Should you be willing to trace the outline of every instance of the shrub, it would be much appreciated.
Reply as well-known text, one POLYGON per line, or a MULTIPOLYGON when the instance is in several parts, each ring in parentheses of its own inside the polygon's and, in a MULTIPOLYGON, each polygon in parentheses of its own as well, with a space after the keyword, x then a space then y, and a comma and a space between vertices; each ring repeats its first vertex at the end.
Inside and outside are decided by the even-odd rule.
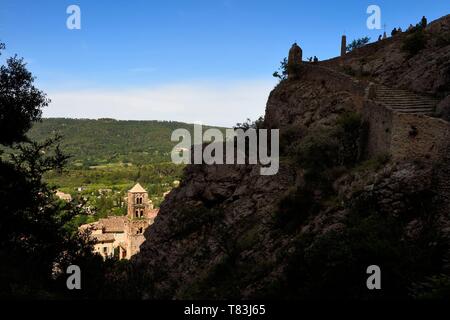
POLYGON ((338 136, 340 149, 339 152, 339 163, 348 166, 352 166, 360 159, 361 155, 361 150, 363 149, 362 132, 362 126, 361 117, 359 113, 349 112, 344 114, 337 120, 338 130, 338 136))
POLYGON ((346 65, 342 67, 343 72, 348 75, 351 76, 356 76, 356 71, 352 69, 352 67, 346 65))
POLYGON ((425 48, 427 41, 427 39, 425 33, 422 29, 417 29, 417 30, 406 37, 403 42, 402 49, 405 52, 410 56, 414 56, 415 55, 423 49, 425 48))
POLYGON ((249 118, 247 118, 245 122, 241 123, 236 123, 236 125, 232 128, 236 130, 238 129, 241 129, 245 131, 246 131, 249 129, 255 129, 257 130, 262 128, 264 123, 264 117, 262 116, 260 116, 257 120, 253 121, 249 118))
POLYGON ((306 135, 306 129, 300 126, 290 125, 291 126, 284 127, 280 129, 280 155, 286 155, 286 156, 295 154, 296 149, 299 144, 306 135))
MULTIPOLYGON (((364 192, 353 199, 346 218, 343 222, 346 226, 341 230, 332 230, 316 237, 303 235, 296 241, 294 253, 287 258, 286 277, 282 294, 292 299, 317 298, 387 299, 416 297, 421 298, 448 298, 449 290, 449 277, 440 275, 439 272, 445 247, 441 247, 443 240, 436 232, 431 222, 414 238, 404 237, 405 226, 412 220, 404 218, 404 212, 397 217, 388 212, 381 211, 377 204, 379 200, 364 192), (375 261, 383 271, 383 290, 367 290, 364 285, 367 278, 365 269, 375 261)), ((423 216, 429 210, 429 206, 418 209, 419 216, 423 216)))
POLYGON ((275 226, 289 232, 294 231, 299 226, 304 223, 309 216, 318 209, 318 205, 314 200, 313 193, 310 191, 305 189, 295 188, 286 194, 280 201, 278 205, 278 210, 274 216, 274 220, 275 226))
POLYGON ((377 155, 358 164, 354 169, 356 171, 362 172, 367 171, 376 171, 380 169, 384 166, 390 161, 391 157, 392 156, 388 153, 384 153, 377 155))
POLYGON ((286 57, 280 62, 280 66, 278 70, 273 73, 273 77, 279 78, 281 80, 279 81, 286 80, 288 76, 288 61, 286 57))
POLYGON ((346 48, 347 52, 349 52, 355 49, 362 47, 367 44, 370 40, 370 38, 366 36, 366 37, 361 38, 353 40, 346 48))
POLYGON ((337 159, 338 159, 339 145, 333 130, 327 129, 319 130, 312 132, 304 138, 302 142, 297 149, 297 160, 301 167, 308 171, 319 172, 338 164, 337 159))
POLYGON ((450 295, 450 276, 447 274, 437 274, 429 277, 424 281, 418 283, 414 283, 411 289, 411 293, 414 298, 424 300, 438 300, 449 299, 450 295))
POLYGON ((340 116, 337 121, 335 128, 318 130, 309 133, 303 140, 297 149, 297 159, 300 165, 308 171, 317 172, 321 172, 332 167, 340 165, 351 167, 361 158, 361 152, 364 142, 362 138, 362 124, 360 115, 353 112, 348 112, 340 116))
POLYGON ((201 206, 185 208, 177 214, 177 220, 175 225, 171 226, 172 232, 175 238, 180 238, 188 236, 188 235, 197 231, 206 226, 210 226, 217 220, 223 217, 223 211, 218 208, 207 208, 203 205, 199 205, 201 206))

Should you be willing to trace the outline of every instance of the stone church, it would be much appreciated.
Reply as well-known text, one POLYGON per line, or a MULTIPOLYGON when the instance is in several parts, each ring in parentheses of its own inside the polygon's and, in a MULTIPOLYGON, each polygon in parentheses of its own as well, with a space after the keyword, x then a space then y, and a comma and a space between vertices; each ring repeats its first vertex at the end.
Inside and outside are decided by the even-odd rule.
POLYGON ((127 216, 110 216, 93 223, 82 225, 79 229, 80 231, 91 230, 91 237, 95 240, 94 251, 98 253, 105 258, 111 257, 115 257, 119 259, 128 259, 139 251, 139 247, 145 241, 144 234, 147 227, 152 224, 159 210, 153 208, 152 202, 148 197, 147 191, 138 183, 132 189, 128 191, 127 200, 127 216))

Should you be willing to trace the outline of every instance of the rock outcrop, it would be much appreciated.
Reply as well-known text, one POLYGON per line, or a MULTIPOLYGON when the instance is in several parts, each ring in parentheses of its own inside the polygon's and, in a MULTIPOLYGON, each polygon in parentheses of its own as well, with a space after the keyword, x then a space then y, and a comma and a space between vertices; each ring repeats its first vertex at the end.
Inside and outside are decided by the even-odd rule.
POLYGON ((264 126, 269 129, 280 128, 283 156, 278 175, 260 176, 258 165, 191 165, 187 167, 181 185, 167 196, 154 223, 145 233, 146 240, 133 262, 139 269, 146 270, 150 278, 144 283, 143 298, 205 298, 209 299, 238 298, 375 297, 378 293, 369 293, 365 287, 365 267, 378 262, 386 271, 387 282, 384 297, 408 297, 413 284, 445 271, 444 257, 449 251, 445 240, 449 231, 448 175, 450 164, 409 161, 391 161, 379 158, 367 159, 351 166, 337 165, 320 173, 322 180, 312 180, 310 172, 299 164, 295 148, 310 134, 322 130, 333 130, 341 115, 362 112, 369 83, 375 81, 386 86, 432 95, 440 99, 449 92, 450 45, 437 44, 437 36, 448 36, 450 17, 446 16, 426 27, 430 37, 426 49, 408 59, 401 50, 403 34, 362 48, 342 57, 316 64, 303 63, 295 80, 282 81, 271 93, 267 103, 264 126), (348 68, 372 74, 371 80, 347 72, 348 68), (405 278, 394 279, 402 269, 405 278))
POLYGON ((433 95, 442 98, 450 94, 450 14, 430 23, 425 30, 425 40, 424 48, 417 54, 411 56, 408 52, 403 49, 406 39, 411 36, 409 32, 398 33, 393 37, 370 44, 346 54, 345 56, 320 62, 321 65, 349 73, 372 79, 381 84, 394 88, 403 89, 423 94, 433 95))

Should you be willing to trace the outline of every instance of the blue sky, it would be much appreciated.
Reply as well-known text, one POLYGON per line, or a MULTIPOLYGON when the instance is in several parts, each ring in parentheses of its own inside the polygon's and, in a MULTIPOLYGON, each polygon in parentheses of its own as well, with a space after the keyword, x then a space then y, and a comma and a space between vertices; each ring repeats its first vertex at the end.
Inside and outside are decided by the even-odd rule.
POLYGON ((29 68, 37 78, 38 85, 48 93, 54 103, 44 111, 45 116, 94 117, 108 116, 125 119, 157 119, 206 122, 212 124, 231 125, 248 117, 254 118, 264 113, 266 97, 277 82, 270 76, 295 40, 303 49, 304 57, 316 55, 322 60, 339 54, 340 36, 345 32, 350 39, 368 35, 374 40, 383 30, 367 30, 366 23, 368 5, 375 4, 381 7, 382 20, 389 32, 394 27, 406 27, 411 23, 415 23, 425 14, 430 21, 450 12, 450 0, 409 1, 320 1, 193 0, 189 1, 113 0, 42 0, 38 1, 0 0, 0 39, 7 44, 6 56, 16 53, 28 60, 29 68), (81 7, 81 30, 66 29, 67 8, 71 3, 81 7))

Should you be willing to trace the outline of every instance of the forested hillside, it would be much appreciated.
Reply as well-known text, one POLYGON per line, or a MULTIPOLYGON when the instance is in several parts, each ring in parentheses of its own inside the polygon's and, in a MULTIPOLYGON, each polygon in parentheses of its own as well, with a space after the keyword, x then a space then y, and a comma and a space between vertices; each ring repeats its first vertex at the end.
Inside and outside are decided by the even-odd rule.
POLYGON ((64 152, 72 156, 70 166, 87 167, 112 163, 131 163, 137 165, 170 161, 170 153, 176 142, 170 142, 172 131, 178 128, 185 128, 192 132, 194 125, 185 123, 166 121, 123 121, 111 119, 102 119, 96 120, 84 119, 49 118, 35 124, 27 135, 33 140, 41 141, 55 134, 59 134, 63 137, 61 145, 64 152))
MULTIPOLYGON (((123 121, 111 119, 103 119, 95 120, 87 119, 47 118, 35 124, 27 135, 33 141, 43 141, 57 135, 61 136, 60 143, 62 152, 70 156, 67 166, 63 172, 51 171, 45 174, 45 180, 51 185, 75 198, 82 197, 87 200, 87 207, 91 209, 94 214, 87 220, 87 216, 79 216, 74 221, 74 228, 81 223, 89 222, 111 214, 124 214, 126 209, 122 200, 128 190, 137 182, 141 183, 147 190, 154 205, 159 206, 164 194, 173 188, 181 177, 184 165, 176 165, 171 162, 170 152, 177 142, 171 142, 171 135, 174 130, 181 128, 188 129, 193 137, 193 124, 167 121, 123 121)), ((205 126, 203 130, 210 128, 205 126)))

